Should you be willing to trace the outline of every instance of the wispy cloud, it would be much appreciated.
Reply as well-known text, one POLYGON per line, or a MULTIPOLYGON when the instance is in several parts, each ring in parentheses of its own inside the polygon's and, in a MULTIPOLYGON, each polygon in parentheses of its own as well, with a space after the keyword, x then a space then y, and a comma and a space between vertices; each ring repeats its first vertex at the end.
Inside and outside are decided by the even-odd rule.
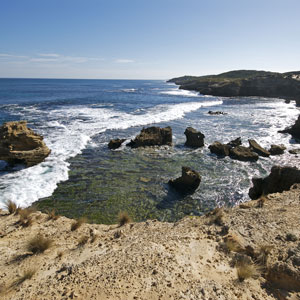
POLYGON ((38 55, 38 56, 45 57, 50 57, 57 58, 61 56, 60 54, 52 53, 41 53, 39 54, 38 55))
POLYGON ((118 59, 114 62, 119 63, 124 63, 122 64, 130 63, 134 63, 134 60, 128 59, 118 59))
POLYGON ((18 55, 4 53, 0 53, 0 59, 1 57, 4 58, 28 58, 28 56, 18 55))

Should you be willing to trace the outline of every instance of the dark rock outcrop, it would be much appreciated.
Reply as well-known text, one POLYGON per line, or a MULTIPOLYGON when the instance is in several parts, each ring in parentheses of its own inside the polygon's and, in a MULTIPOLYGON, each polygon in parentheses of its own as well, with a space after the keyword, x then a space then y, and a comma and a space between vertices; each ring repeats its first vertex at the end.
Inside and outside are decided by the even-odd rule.
POLYGON ((108 143, 108 148, 113 150, 119 148, 126 139, 121 139, 117 138, 119 139, 114 139, 110 140, 109 145, 108 143))
POLYGON ((276 145, 272 144, 270 149, 269 150, 270 155, 279 155, 283 154, 286 149, 286 147, 285 146, 281 144, 282 145, 276 145))
POLYGON ((13 165, 17 163, 22 163, 29 167, 37 164, 43 161, 51 152, 44 142, 42 136, 36 133, 27 127, 27 121, 17 121, 15 122, 8 122, 3 124, 0 128, 0 160, 6 161, 10 164, 13 165))
POLYGON ((223 144, 217 141, 216 141, 208 147, 210 150, 210 152, 222 157, 230 155, 229 154, 229 152, 231 148, 229 145, 223 144))
POLYGON ((237 139, 231 141, 228 143, 226 144, 232 148, 235 147, 242 145, 241 137, 240 137, 236 138, 237 139))
POLYGON ((169 185, 171 186, 179 192, 184 194, 189 193, 193 193, 198 187, 201 181, 201 177, 199 173, 195 171, 188 167, 182 167, 182 176, 178 178, 173 180, 174 179, 169 180, 169 185))
POLYGON ((285 167, 276 166, 272 167, 271 172, 267 177, 263 178, 252 178, 253 187, 251 187, 249 191, 249 195, 251 199, 258 199, 262 195, 266 195, 272 193, 280 192, 289 190, 291 186, 295 183, 300 183, 300 170, 294 167, 285 167))
POLYGON ((278 73, 252 70, 237 70, 216 75, 200 76, 185 76, 169 80, 169 82, 173 82, 178 85, 180 85, 180 89, 193 90, 205 95, 232 97, 241 96, 250 96, 267 97, 288 99, 295 100, 297 105, 300 105, 300 87, 299 72, 278 73))
POLYGON ((300 147, 299 149, 295 149, 289 150, 290 155, 291 154, 298 155, 299 154, 300 156, 300 147))
POLYGON ((186 141, 185 145, 189 147, 193 147, 195 148, 204 146, 204 141, 205 135, 195 129, 191 127, 187 127, 184 133, 186 136, 186 141))
POLYGON ((230 151, 229 156, 233 159, 239 160, 242 161, 257 161, 259 156, 258 155, 257 153, 253 152, 248 148, 243 146, 236 146, 238 147, 231 148, 230 151))
POLYGON ((260 146, 255 140, 251 139, 249 139, 248 142, 249 142, 250 150, 257 153, 257 154, 261 156, 268 157, 270 156, 270 152, 269 152, 265 149, 260 146))
POLYGON ((297 120, 296 120, 295 124, 290 127, 280 131, 278 132, 282 133, 288 133, 292 135, 295 139, 300 139, 300 115, 299 115, 297 120))
POLYGON ((227 115, 227 113, 220 111, 208 111, 208 114, 213 115, 227 115))
POLYGON ((133 140, 129 143, 127 145, 133 148, 143 147, 147 146, 151 146, 172 145, 172 131, 171 127, 159 128, 161 127, 151 127, 147 128, 142 129, 140 134, 133 140))

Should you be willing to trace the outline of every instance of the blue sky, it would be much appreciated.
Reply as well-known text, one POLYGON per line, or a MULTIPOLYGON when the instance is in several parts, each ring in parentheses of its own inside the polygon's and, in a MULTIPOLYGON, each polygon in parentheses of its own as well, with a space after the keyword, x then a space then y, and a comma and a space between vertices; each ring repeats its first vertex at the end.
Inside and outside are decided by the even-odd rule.
POLYGON ((187 74, 194 75, 212 74, 235 69, 261 69, 280 72, 300 69, 300 0, 294 0, 105 0, 0 0, 0 77, 69 78, 158 79, 166 79, 187 74))

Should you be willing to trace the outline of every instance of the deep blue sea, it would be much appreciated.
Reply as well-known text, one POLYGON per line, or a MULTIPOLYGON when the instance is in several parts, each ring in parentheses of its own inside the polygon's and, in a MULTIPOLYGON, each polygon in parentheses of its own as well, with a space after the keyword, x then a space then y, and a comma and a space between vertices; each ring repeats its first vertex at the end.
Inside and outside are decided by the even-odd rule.
POLYGON ((52 152, 50 156, 41 164, 25 169, 20 166, 7 170, 5 162, 0 162, 0 206, 7 200, 12 200, 22 207, 28 206, 35 202, 43 209, 55 207, 59 213, 69 216, 86 215, 91 221, 109 223, 114 221, 118 211, 128 211, 136 221, 152 218, 169 221, 176 220, 186 215, 199 215, 218 205, 233 205, 248 199, 248 191, 253 176, 265 176, 274 164, 299 166, 299 157, 290 154, 286 151, 284 155, 267 158, 262 157, 256 162, 240 162, 225 158, 220 159, 210 153, 207 146, 214 141, 226 142, 241 136, 245 146, 249 138, 253 138, 263 146, 269 148, 271 144, 285 144, 288 149, 298 148, 288 134, 281 134, 277 131, 293 124, 299 113, 293 101, 289 104, 280 99, 254 98, 229 98, 202 96, 194 92, 179 90, 177 86, 163 81, 135 80, 92 80, 0 79, 0 123, 15 120, 28 120, 28 126, 44 136, 44 140, 52 152), (144 126, 172 126, 174 143, 172 147, 133 149, 123 146, 115 151, 111 151, 106 147, 111 138, 125 138, 129 140, 137 135, 144 126), (200 172, 202 179, 199 189, 192 195, 183 198, 168 188, 167 181, 180 175, 182 165, 187 165, 200 172), (189 125, 205 134, 205 147, 198 149, 191 149, 184 146, 185 139, 184 132, 189 125), (208 115, 209 110, 226 112, 226 115, 208 115))

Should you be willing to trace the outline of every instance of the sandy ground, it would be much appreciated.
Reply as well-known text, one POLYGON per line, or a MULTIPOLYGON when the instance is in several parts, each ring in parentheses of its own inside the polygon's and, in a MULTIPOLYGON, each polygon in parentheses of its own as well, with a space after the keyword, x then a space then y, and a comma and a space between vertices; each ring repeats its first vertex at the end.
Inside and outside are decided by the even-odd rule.
POLYGON ((20 216, 2 211, 0 217, 0 298, 17 300, 62 299, 148 299, 203 299, 208 300, 279 299, 295 300, 300 298, 300 184, 289 191, 281 194, 273 194, 262 200, 249 202, 233 209, 217 210, 209 215, 201 217, 187 217, 176 223, 164 223, 154 220, 138 223, 127 224, 121 227, 113 225, 84 224, 76 230, 70 231, 73 220, 63 217, 50 221, 47 215, 40 212, 32 212, 31 216, 33 223, 26 228, 19 223, 20 216), (51 247, 43 252, 35 254, 29 251, 27 247, 28 241, 37 235, 53 240, 51 247), (242 281, 238 280, 236 264, 240 261, 247 261, 254 266, 257 274, 242 281), (269 248, 266 260, 262 262, 261 257, 262 249, 269 248), (33 271, 32 277, 24 280, 21 279, 29 271, 33 271), (81 237, 86 237, 86 242, 79 245, 81 237))

